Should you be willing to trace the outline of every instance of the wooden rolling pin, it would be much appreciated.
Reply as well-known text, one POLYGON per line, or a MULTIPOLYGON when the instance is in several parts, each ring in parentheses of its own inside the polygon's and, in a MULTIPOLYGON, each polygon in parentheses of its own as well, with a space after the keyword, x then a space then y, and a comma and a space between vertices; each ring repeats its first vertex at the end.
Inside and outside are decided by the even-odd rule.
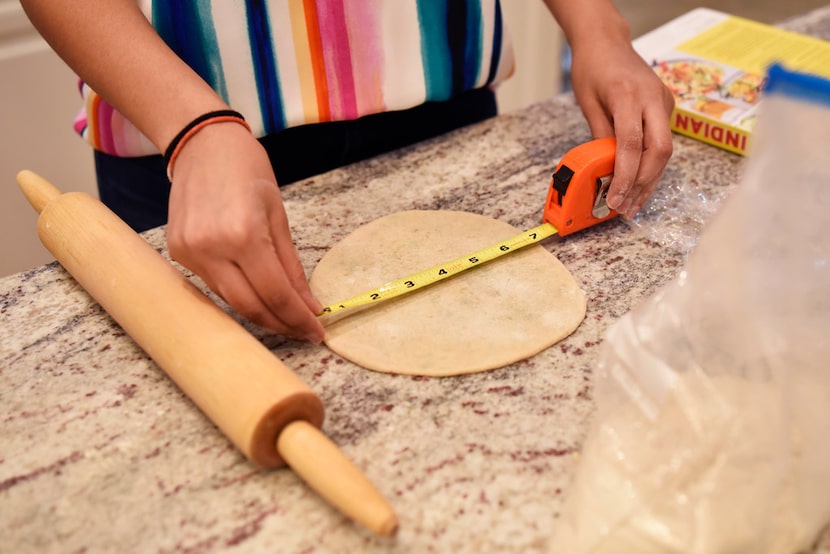
POLYGON ((321 399, 263 345, 205 295, 100 201, 82 192, 63 193, 40 176, 24 170, 17 177, 21 191, 39 214, 38 235, 45 246, 85 289, 252 462, 268 469, 288 463, 308 484, 343 513, 377 533, 388 536, 397 530, 397 518, 392 508, 356 466, 319 430, 325 413, 321 399))

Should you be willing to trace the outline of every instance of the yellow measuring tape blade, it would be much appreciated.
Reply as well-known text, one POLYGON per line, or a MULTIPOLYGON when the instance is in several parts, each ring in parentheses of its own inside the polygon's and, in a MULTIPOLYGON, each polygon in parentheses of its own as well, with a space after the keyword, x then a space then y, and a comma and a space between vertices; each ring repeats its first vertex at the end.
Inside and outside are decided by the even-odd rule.
POLYGON ((408 276, 387 283, 371 290, 339 302, 327 305, 318 316, 324 316, 334 314, 345 310, 391 299, 417 290, 514 251, 528 245, 536 243, 558 232, 556 228, 548 222, 515 236, 472 253, 446 262, 408 276))

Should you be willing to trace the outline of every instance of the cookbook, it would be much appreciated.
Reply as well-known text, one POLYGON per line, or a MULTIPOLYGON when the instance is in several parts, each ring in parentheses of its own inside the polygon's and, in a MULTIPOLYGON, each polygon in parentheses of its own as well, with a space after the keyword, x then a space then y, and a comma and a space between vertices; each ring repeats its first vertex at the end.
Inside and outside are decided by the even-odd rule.
POLYGON ((707 8, 697 8, 634 40, 634 48, 653 68, 675 96, 675 107, 671 121, 673 131, 741 155, 747 154, 759 104, 763 98, 763 88, 766 71, 770 64, 777 62, 792 70, 815 74, 830 79, 830 42, 793 32, 707 8))

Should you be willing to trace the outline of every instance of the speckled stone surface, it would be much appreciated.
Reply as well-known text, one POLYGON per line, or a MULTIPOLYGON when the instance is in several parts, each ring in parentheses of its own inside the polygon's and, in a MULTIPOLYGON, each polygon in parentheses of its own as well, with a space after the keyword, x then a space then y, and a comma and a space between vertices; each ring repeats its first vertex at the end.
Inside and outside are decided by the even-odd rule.
MULTIPOLYGON (((386 375, 367 371, 322 348, 250 330, 320 395, 327 409, 324 430, 356 463, 394 505, 401 522, 394 538, 378 538, 340 515, 288 470, 263 471, 250 464, 60 266, 52 264, 0 280, 0 552, 277 552, 306 553, 545 552, 593 409, 592 372, 605 330, 619 317, 677 275, 700 227, 739 179, 743 158, 676 136, 675 152, 659 195, 666 207, 645 214, 635 226, 616 220, 574 235, 543 242, 574 274, 588 296, 587 318, 572 336, 529 360, 483 374, 441 379, 386 375), (661 212, 690 210, 666 221, 661 212)), ((283 193, 296 241, 308 273, 332 245, 361 224, 401 209, 449 209, 480 213, 525 229, 539 223, 551 167, 570 148, 590 138, 573 98, 565 95, 428 142, 290 186, 283 193)), ((830 9, 824 9, 787 23, 792 28, 830 39, 830 9)), ((164 229, 148 232, 144 237, 166 255, 164 229)))

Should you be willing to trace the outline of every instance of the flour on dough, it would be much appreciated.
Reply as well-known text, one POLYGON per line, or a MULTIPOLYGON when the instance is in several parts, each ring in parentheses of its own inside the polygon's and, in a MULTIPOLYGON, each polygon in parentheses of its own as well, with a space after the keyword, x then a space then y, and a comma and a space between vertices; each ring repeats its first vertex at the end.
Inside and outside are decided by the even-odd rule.
MULTIPOLYGON (((540 245, 532 245, 410 294, 378 304, 327 324, 326 345, 335 352, 361 366, 381 372, 434 376, 456 375, 490 370, 530 357, 570 335, 585 317, 587 299, 575 279, 560 261, 540 245)), ((388 282, 491 245, 522 232, 507 223, 472 213, 452 211, 405 211, 389 215, 362 226, 331 249, 312 272, 310 283, 313 292, 324 305, 362 293, 388 282)))

